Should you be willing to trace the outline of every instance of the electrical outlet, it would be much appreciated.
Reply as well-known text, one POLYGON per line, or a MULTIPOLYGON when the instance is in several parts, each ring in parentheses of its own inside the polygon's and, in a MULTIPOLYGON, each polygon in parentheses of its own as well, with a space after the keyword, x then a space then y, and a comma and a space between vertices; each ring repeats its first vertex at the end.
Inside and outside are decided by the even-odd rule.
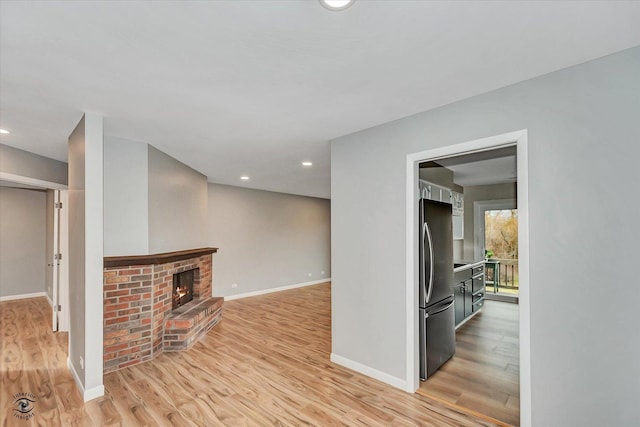
POLYGON ((80 366, 83 371, 84 369, 84 360, 82 356, 81 356, 79 360, 80 362, 80 366))
POLYGON ((312 277, 312 273, 308 273, 308 277, 312 277))
POLYGON ((233 283, 232 285, 231 283, 231 288, 237 288, 238 287, 237 283, 233 283))
POLYGON ((325 275, 325 271, 324 270, 320 272, 322 273, 320 274, 325 275))

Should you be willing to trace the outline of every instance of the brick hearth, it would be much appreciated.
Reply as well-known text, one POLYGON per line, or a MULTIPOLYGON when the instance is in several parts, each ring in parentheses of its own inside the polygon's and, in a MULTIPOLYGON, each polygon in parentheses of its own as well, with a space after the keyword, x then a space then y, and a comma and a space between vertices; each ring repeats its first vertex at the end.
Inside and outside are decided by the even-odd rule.
POLYGON ((188 304, 173 311, 164 323, 163 350, 168 351, 184 350, 190 348, 200 337, 217 324, 220 319, 220 315, 222 308, 223 298, 214 298, 212 297, 188 304))
POLYGON ((218 250, 212 247, 194 250, 144 256, 118 257, 105 257, 104 280, 104 369, 105 373, 152 359, 164 351, 187 349, 220 320, 221 314, 222 298, 212 298, 212 254, 218 250), (173 313, 171 296, 173 281, 173 274, 197 268, 194 278, 194 300, 173 313))

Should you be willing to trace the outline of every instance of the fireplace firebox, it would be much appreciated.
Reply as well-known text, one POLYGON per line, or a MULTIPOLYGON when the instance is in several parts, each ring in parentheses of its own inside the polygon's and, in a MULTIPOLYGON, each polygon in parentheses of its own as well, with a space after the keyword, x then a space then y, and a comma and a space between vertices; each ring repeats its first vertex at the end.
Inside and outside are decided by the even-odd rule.
POLYGON ((174 310, 184 305, 193 300, 195 273, 198 269, 193 269, 178 273, 173 275, 172 309, 174 310))

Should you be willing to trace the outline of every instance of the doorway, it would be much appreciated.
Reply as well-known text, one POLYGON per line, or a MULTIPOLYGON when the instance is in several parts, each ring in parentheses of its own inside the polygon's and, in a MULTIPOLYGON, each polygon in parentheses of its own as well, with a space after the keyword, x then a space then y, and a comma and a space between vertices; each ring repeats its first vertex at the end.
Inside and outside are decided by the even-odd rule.
POLYGON ((417 267, 418 263, 417 202, 419 197, 418 184, 418 165, 423 162, 441 160, 474 153, 481 153, 515 146, 517 161, 518 236, 519 278, 520 308, 517 316, 519 341, 518 348, 519 369, 520 425, 527 425, 531 424, 530 375, 529 295, 528 258, 528 184, 527 161, 527 131, 519 131, 407 155, 407 223, 407 271, 407 391, 415 392, 419 385, 418 375, 419 345, 417 302, 418 284, 417 267))
POLYGON ((43 285, 47 291, 41 294, 46 295, 52 308, 52 331, 69 331, 69 314, 68 269, 68 257, 66 257, 68 244, 68 215, 66 210, 68 195, 68 191, 66 185, 14 174, 0 172, 0 181, 9 183, 13 186, 35 189, 39 191, 46 191, 46 213, 47 219, 45 252, 46 256, 45 273, 46 280, 43 285))

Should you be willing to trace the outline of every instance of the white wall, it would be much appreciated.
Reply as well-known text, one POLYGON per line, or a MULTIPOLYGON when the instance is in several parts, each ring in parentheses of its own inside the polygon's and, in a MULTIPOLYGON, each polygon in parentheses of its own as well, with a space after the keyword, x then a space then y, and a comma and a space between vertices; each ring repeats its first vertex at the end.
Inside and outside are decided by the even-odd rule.
POLYGON ((531 373, 533 426, 624 426, 640 424, 637 398, 640 394, 640 345, 637 321, 640 286, 634 285, 638 247, 637 219, 640 215, 640 203, 637 199, 637 160, 640 156, 640 47, 622 52, 338 139, 332 143, 332 353, 405 381, 406 365, 405 278, 406 159, 408 154, 528 128, 530 243, 531 373))
POLYGON ((201 174, 175 159, 149 145, 148 148, 148 217, 149 253, 158 253, 206 247, 207 243, 207 177, 201 174))
POLYGON ((213 184, 209 184, 209 246, 218 247, 220 252, 214 254, 213 273, 213 293, 217 296, 230 296, 326 279, 330 277, 330 200, 213 184), (230 287, 235 283, 237 288, 230 287))
POLYGON ((46 196, 44 191, 5 187, 0 187, 0 298, 35 293, 42 293, 46 291, 46 196))
POLYGON ((69 138, 69 291, 70 295, 69 364, 75 377, 84 399, 88 400, 104 394, 103 379, 103 195, 103 122, 101 117, 91 114, 85 114, 69 138))
POLYGON ((148 207, 149 183, 148 145, 146 143, 110 137, 105 139, 104 152, 104 256, 142 255, 149 254, 149 227, 148 223, 149 213, 148 207))

